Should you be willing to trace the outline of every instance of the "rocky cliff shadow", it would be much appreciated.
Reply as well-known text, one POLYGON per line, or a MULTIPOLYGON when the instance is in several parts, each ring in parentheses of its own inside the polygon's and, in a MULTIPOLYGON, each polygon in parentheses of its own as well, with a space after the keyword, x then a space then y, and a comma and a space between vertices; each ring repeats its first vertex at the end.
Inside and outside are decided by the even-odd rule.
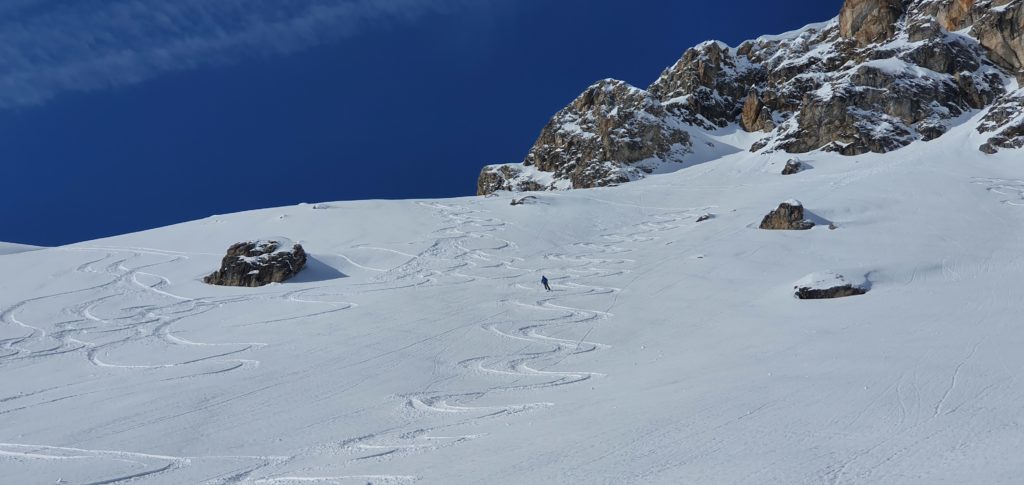
POLYGON ((332 265, 330 259, 327 257, 309 255, 305 266, 299 273, 285 283, 308 283, 328 281, 343 278, 347 278, 348 276, 332 265))

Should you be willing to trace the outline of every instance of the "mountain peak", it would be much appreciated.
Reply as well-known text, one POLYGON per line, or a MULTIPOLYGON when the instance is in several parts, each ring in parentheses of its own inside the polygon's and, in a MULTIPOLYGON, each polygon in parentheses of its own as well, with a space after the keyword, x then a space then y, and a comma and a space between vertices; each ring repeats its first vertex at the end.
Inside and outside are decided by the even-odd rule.
POLYGON ((894 151, 913 142, 935 140, 957 124, 969 122, 967 114, 984 112, 976 130, 989 136, 980 149, 987 153, 1024 146, 1024 110, 1019 85, 1024 78, 1024 0, 847 0, 835 19, 776 36, 762 36, 733 48, 719 41, 706 41, 689 49, 645 90, 620 88, 610 79, 594 85, 551 120, 522 164, 491 166, 482 170, 479 194, 502 190, 543 190, 613 185, 642 177, 664 162, 685 162, 693 150, 689 140, 698 132, 710 132, 733 126, 763 136, 742 149, 766 153, 778 152, 801 153, 821 150, 853 155, 894 151), (593 90, 600 85, 619 94, 594 97, 593 90), (600 98, 599 109, 581 100, 600 98))

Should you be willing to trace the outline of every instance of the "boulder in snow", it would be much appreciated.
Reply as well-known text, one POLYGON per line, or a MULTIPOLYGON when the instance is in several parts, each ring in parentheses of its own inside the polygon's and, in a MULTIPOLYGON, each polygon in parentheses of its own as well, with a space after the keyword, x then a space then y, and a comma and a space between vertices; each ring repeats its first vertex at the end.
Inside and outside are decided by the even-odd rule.
POLYGON ((809 299, 827 299, 840 298, 866 294, 868 290, 864 284, 854 284, 848 281, 843 275, 832 272, 824 272, 809 274, 794 284, 794 296, 802 300, 809 299))
POLYGON ((764 217, 760 225, 760 229, 773 230, 806 230, 811 228, 816 224, 804 218, 804 209, 801 202, 791 199, 779 205, 777 209, 772 211, 764 217))
POLYGON ((798 173, 803 169, 803 163, 796 159, 791 159, 787 161, 785 166, 781 173, 783 175, 790 175, 798 173))
POLYGON ((257 287, 285 281, 298 273, 306 264, 307 256, 302 246, 285 239, 261 240, 237 243, 229 247, 219 270, 204 278, 204 282, 214 285, 248 287, 257 287))

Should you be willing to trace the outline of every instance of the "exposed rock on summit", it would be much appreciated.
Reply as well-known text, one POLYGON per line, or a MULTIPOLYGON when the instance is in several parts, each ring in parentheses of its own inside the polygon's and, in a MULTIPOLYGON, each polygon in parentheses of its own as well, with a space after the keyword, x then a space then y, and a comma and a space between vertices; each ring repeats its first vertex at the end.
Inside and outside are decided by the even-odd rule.
POLYGON ((644 91, 620 81, 606 80, 593 85, 550 121, 522 164, 486 167, 481 176, 477 192, 484 194, 496 190, 549 190, 613 185, 642 177, 659 164, 687 159, 696 140, 728 126, 765 134, 748 148, 753 152, 805 153, 821 149, 847 155, 895 151, 913 142, 937 139, 976 111, 987 111, 979 131, 992 134, 982 148, 986 153, 1023 146, 1024 122, 1019 122, 1020 96, 1012 93, 1024 79, 1024 0, 846 0, 837 18, 787 33, 757 38, 733 47, 711 40, 687 50, 644 91))
POLYGON ((668 114, 662 103, 648 92, 621 81, 605 80, 591 86, 571 104, 557 114, 545 127, 520 167, 512 165, 487 166, 480 175, 477 193, 483 195, 499 190, 518 191, 563 188, 584 188, 619 184, 641 177, 664 163, 681 162, 684 155, 690 152, 691 140, 682 121, 668 114), (550 173, 551 182, 545 184, 537 177, 525 176, 537 171, 550 173))
POLYGON ((237 243, 229 247, 219 270, 204 278, 205 283, 223 286, 256 287, 284 281, 296 275, 306 264, 307 256, 302 246, 286 240, 262 240, 237 243))
POLYGON ((902 0, 846 0, 839 17, 839 27, 841 35, 845 38, 855 40, 860 47, 892 39, 897 33, 896 25, 904 12, 902 0))

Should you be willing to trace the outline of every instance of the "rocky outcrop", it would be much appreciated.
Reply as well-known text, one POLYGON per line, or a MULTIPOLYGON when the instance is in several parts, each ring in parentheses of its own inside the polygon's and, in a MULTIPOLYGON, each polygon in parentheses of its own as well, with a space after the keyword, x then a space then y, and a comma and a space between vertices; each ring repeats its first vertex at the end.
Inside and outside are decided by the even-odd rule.
POLYGON ((530 190, 558 188, 557 181, 568 181, 568 188, 583 188, 613 185, 643 177, 665 163, 680 163, 691 148, 691 141, 684 122, 669 114, 661 102, 648 92, 621 81, 608 79, 594 84, 567 107, 555 115, 543 130, 518 170, 508 165, 486 167, 478 182, 478 194, 486 194, 498 190, 530 190), (522 177, 532 169, 550 174, 553 182, 547 185, 540 184, 535 177, 522 177))
POLYGON ((798 160, 794 159, 789 159, 786 163, 781 173, 783 175, 792 175, 800 172, 803 168, 803 164, 798 160))
POLYGON ((478 179, 477 195, 487 195, 500 190, 515 191, 538 191, 546 188, 533 178, 535 171, 525 170, 520 166, 509 164, 504 165, 493 165, 484 167, 478 179))
POLYGON ((795 200, 791 200, 781 203, 778 208, 772 211, 764 217, 759 227, 760 229, 771 230, 804 230, 811 229, 816 224, 804 218, 804 209, 801 203, 795 200))
POLYGON ((1024 88, 1008 95, 997 101, 984 117, 978 127, 978 132, 984 134, 991 134, 988 139, 979 149, 984 152, 992 154, 997 152, 1001 149, 1024 148, 1024 88))
POLYGON ((769 132, 776 128, 771 111, 761 100, 758 94, 752 90, 748 95, 745 101, 742 109, 739 123, 742 128, 749 132, 755 132, 760 131, 769 132))
POLYGON ((814 299, 833 299, 866 294, 868 290, 849 284, 820 289, 805 287, 796 287, 795 296, 801 300, 814 299))
POLYGON ((674 114, 690 124, 707 129, 726 126, 734 122, 741 111, 750 86, 758 84, 764 73, 761 67, 744 61, 734 55, 733 49, 721 42, 712 41, 703 43, 686 51, 680 60, 667 69, 647 90, 668 106, 674 114))
POLYGON ((831 271, 819 273, 814 273, 806 276, 794 284, 794 296, 801 300, 816 299, 833 299, 866 294, 869 290, 866 283, 856 284, 849 282, 845 276, 831 271))
POLYGON ((904 13, 903 0, 846 0, 839 16, 839 27, 841 35, 847 39, 853 39, 860 46, 887 41, 895 37, 897 30, 897 23, 904 13))
POLYGON ((971 33, 989 53, 989 57, 998 64, 1015 72, 1018 79, 1024 82, 1024 1, 1018 0, 994 0, 991 8, 984 10, 972 27, 971 33))
POLYGON ((237 243, 229 247, 219 270, 204 278, 204 282, 213 285, 247 287, 257 287, 285 281, 296 275, 306 264, 307 256, 302 246, 286 240, 261 240, 237 243))
MULTIPOLYGON (((915 141, 928 141, 942 136, 969 112, 990 108, 1006 97, 1015 76, 1024 83, 1024 0, 846 0, 838 18, 781 35, 760 37, 735 47, 711 40, 687 50, 644 91, 610 79, 592 86, 546 126, 518 173, 493 167, 484 171, 477 191, 577 188, 616 184, 644 176, 652 164, 685 158, 691 142, 688 132, 717 130, 731 125, 766 134, 750 147, 751 151, 801 153, 823 150, 849 155, 895 151, 915 141)), ((1019 132, 1005 107, 993 111, 988 129, 994 138, 982 148, 986 151, 1017 147, 1019 132)))

